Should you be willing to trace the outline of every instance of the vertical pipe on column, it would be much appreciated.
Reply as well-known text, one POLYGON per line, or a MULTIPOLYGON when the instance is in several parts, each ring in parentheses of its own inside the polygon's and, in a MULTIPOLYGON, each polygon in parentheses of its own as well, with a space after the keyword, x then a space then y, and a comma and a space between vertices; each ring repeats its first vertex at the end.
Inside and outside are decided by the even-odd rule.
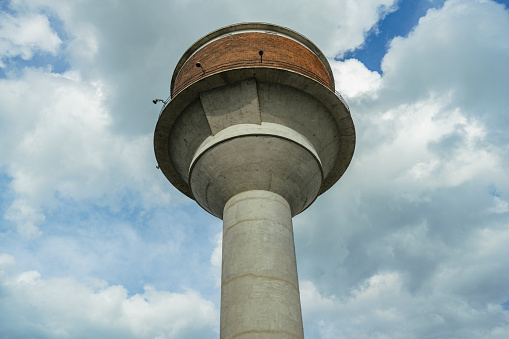
POLYGON ((225 204, 223 218, 223 240, 220 339, 244 338, 303 338, 303 330, 292 224, 290 207, 287 201, 279 195, 268 191, 254 190, 237 194, 225 204))

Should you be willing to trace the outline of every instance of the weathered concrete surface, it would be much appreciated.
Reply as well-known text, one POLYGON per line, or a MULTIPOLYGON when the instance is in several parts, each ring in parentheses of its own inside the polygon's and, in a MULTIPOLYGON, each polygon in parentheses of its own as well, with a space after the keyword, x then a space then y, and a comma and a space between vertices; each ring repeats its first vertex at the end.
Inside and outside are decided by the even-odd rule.
POLYGON ((260 110, 258 100, 257 87, 255 79, 248 80, 236 83, 229 86, 227 96, 223 88, 217 88, 206 92, 200 93, 200 99, 211 130, 214 135, 224 129, 237 124, 261 124, 260 110))
MULTIPOLYGON (((348 109, 334 93, 319 83, 302 75, 285 70, 253 67, 230 70, 204 78, 185 89, 169 102, 159 118, 154 136, 154 148, 159 166, 171 183, 183 193, 194 199, 185 169, 189 167, 197 149, 205 139, 220 132, 212 133, 211 121, 222 116, 231 116, 229 111, 242 111, 248 118, 260 115, 262 124, 268 122, 279 124, 294 129, 307 138, 318 152, 324 173, 320 194, 326 191, 342 176, 349 164, 355 148, 355 132, 353 123, 348 109), (227 98, 230 102, 245 103, 234 105, 229 109, 226 104, 216 112, 214 106, 204 105, 215 113, 222 112, 209 121, 201 99, 208 95, 207 100, 221 102, 227 98), (253 99, 253 86, 243 86, 238 83, 251 82, 255 79, 258 105, 242 96, 253 99), (188 133, 187 138, 173 136, 177 134, 181 136, 188 133), (185 118, 188 114, 194 117, 185 118)), ((231 119, 225 123, 214 124, 214 128, 221 126, 227 128, 231 126, 231 119)), ((253 121, 237 120, 242 123, 251 123, 253 121)))
POLYGON ((184 114, 179 115, 174 125, 175 127, 169 137, 169 154, 173 165, 177 173, 187 182, 188 180, 189 166, 195 154, 196 150, 203 142, 207 138, 213 134, 210 128, 200 101, 196 100, 187 107, 184 114))
POLYGON ((303 330, 296 263, 290 207, 287 201, 276 193, 254 190, 240 193, 229 200, 225 205, 223 219, 223 246, 220 339, 242 338, 287 339, 303 338, 303 330))
POLYGON ((278 137, 292 141, 304 147, 315 156, 320 163, 320 158, 312 143, 302 135, 294 130, 283 125, 264 122, 258 125, 256 124, 246 124, 240 123, 229 127, 222 130, 215 135, 207 137, 197 149, 191 163, 191 167, 198 157, 208 149, 218 144, 237 137, 252 135, 265 135, 278 137))
MULTIPOLYGON (((211 75, 205 73, 182 82, 179 91, 164 108, 158 120, 154 136, 154 148, 157 161, 163 173, 176 188, 199 203, 205 210, 224 220, 221 313, 221 338, 303 338, 302 323, 291 218, 311 204, 317 196, 331 187, 345 172, 352 158, 355 146, 355 130, 347 104, 334 91, 332 71, 326 59, 313 43, 293 31, 269 24, 247 23, 227 27, 211 33, 194 44, 179 61, 172 80, 172 89, 180 71, 187 61, 205 45, 226 34, 254 30, 259 33, 281 34, 298 42, 314 53, 324 65, 332 81, 326 85, 318 81, 312 69, 286 68, 267 65, 231 63, 225 68, 211 69, 211 75)), ((243 42, 238 50, 250 55, 258 50, 243 42)), ((232 41, 245 41, 250 39, 228 39, 232 41)), ((194 62, 187 65, 194 70, 194 62)))
POLYGON ((305 137, 293 130, 282 125, 270 123, 262 123, 261 125, 251 124, 238 124, 222 130, 214 136, 209 136, 197 149, 190 167, 189 184, 196 201, 205 209, 221 219, 224 206, 231 197, 246 190, 265 190, 274 192, 284 197, 290 204, 293 216, 309 206, 315 200, 318 195, 323 177, 321 165, 318 154, 311 143, 305 137))
POLYGON ((313 145, 317 151, 322 162, 325 178, 331 172, 339 153, 341 145, 339 129, 335 121, 334 117, 324 105, 313 97, 295 88, 278 84, 263 82, 258 82, 258 91, 262 121, 285 125, 306 137, 313 145))
POLYGON ((234 138, 220 143, 210 148, 199 156, 193 165, 189 176, 190 186, 196 201, 205 209, 221 219, 225 203, 233 196, 246 190, 265 190, 274 192, 284 197, 290 204, 293 215, 297 214, 313 202, 318 195, 322 180, 322 174, 319 162, 305 147, 293 141, 269 135, 248 135, 234 138))

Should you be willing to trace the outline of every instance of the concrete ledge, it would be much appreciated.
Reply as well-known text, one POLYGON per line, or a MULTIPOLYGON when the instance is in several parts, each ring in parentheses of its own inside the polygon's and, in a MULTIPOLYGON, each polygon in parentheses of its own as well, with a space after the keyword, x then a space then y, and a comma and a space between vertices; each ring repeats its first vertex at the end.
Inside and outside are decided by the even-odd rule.
POLYGON ((323 180, 323 173, 319 160, 313 152, 299 143, 293 140, 269 134, 254 135, 250 134, 242 134, 212 144, 199 153, 191 166, 189 174, 189 186, 197 203, 208 212, 222 219, 224 206, 230 198, 242 192, 254 190, 263 190, 275 193, 284 197, 291 206, 292 217, 307 208, 318 196, 323 180))
POLYGON ((304 136, 289 128, 283 125, 271 123, 262 122, 261 125, 251 124, 238 124, 222 130, 220 132, 213 136, 208 137, 198 148, 194 156, 189 169, 190 172, 196 160, 208 149, 219 143, 238 137, 252 135, 250 136, 260 135, 264 135, 277 137, 295 142, 305 148, 314 155, 317 161, 321 166, 321 161, 319 156, 312 144, 304 136))
MULTIPOLYGON (((169 137, 173 124, 182 111, 193 102, 200 99, 200 93, 216 88, 248 79, 254 78, 258 81, 279 84, 297 89, 314 97, 326 107, 334 117, 340 133, 339 138, 340 148, 339 153, 332 168, 324 179, 320 194, 329 189, 345 172, 351 160, 355 147, 355 131, 351 115, 347 108, 333 92, 323 85, 312 79, 292 71, 277 69, 252 67, 246 68, 233 69, 204 78, 186 88, 168 103, 160 115, 154 135, 154 147, 157 161, 163 173, 173 185, 183 193, 193 199, 194 197, 187 182, 177 173, 169 154, 169 137)), ((320 159, 323 163, 325 159, 320 159)))

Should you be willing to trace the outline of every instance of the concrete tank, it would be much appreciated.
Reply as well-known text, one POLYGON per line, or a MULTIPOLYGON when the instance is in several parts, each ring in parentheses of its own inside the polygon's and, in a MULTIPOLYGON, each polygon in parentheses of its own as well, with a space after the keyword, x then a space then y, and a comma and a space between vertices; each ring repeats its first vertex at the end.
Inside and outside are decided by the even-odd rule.
POLYGON ((162 110, 154 133, 154 148, 159 167, 172 184, 214 216, 223 219, 223 252, 221 298, 221 338, 303 338, 302 320, 291 218, 309 207, 318 196, 330 188, 343 174, 351 161, 355 145, 355 130, 348 106, 334 88, 334 78, 327 60, 317 47, 302 35, 283 27, 264 23, 244 23, 221 28, 200 39, 185 52, 175 68, 171 84, 171 99, 162 110))

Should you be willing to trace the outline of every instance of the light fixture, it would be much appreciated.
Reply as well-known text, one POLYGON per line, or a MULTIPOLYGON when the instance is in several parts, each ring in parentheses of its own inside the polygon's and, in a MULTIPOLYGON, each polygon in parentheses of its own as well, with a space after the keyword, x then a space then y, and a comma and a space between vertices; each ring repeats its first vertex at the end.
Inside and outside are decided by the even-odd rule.
POLYGON ((196 65, 196 67, 201 68, 204 75, 205 73, 205 72, 200 62, 197 62, 196 65))

